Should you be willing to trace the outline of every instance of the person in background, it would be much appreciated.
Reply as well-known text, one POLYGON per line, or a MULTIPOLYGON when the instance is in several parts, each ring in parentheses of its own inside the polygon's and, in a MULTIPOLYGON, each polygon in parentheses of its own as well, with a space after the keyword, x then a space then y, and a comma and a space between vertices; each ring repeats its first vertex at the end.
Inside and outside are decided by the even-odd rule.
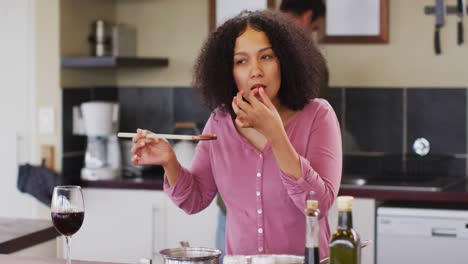
MULTIPOLYGON (((317 42, 318 40, 318 31, 322 28, 322 24, 324 23, 326 12, 325 0, 282 0, 280 6, 280 11, 287 15, 296 25, 302 29, 317 42)), ((328 95, 328 91, 329 75, 328 70, 320 89, 319 97, 327 99, 328 95)))
POLYGON ((326 8, 323 0, 281 0, 280 11, 286 14, 292 18, 296 23, 299 27, 303 29, 310 34, 319 30, 324 20, 325 16, 326 8))
POLYGON ((201 91, 209 108, 213 111, 202 133, 218 135, 216 140, 199 141, 190 168, 183 168, 178 161, 171 146, 167 141, 148 137, 149 131, 138 129, 132 150, 134 165, 160 164, 165 169, 164 190, 175 204, 189 214, 194 214, 208 207, 219 191, 228 212, 226 223, 226 254, 252 255, 257 254, 287 254, 300 255, 304 253, 305 237, 305 223, 304 210, 307 198, 318 200, 321 213, 319 220, 320 231, 319 236, 321 258, 328 256, 328 243, 330 236, 327 214, 337 195, 341 178, 342 157, 340 127, 335 112, 326 100, 317 98, 320 86, 327 71, 325 60, 311 39, 279 13, 268 11, 244 12, 228 20, 210 35, 202 48, 195 65, 193 87, 201 91))
MULTIPOLYGON (((279 9, 291 19, 295 22, 297 26, 305 30, 308 35, 312 36, 313 33, 319 30, 324 20, 326 10, 324 0, 282 0, 279 9)), ((225 237, 226 215, 226 209, 223 201, 220 195, 218 195, 216 200, 219 208, 218 219, 216 230, 215 247, 224 251, 225 247, 225 237)), ((319 97, 326 98, 326 90, 328 87, 328 72, 325 79, 324 77, 324 83, 320 89, 319 97)), ((220 259, 222 263, 223 256, 220 259)))

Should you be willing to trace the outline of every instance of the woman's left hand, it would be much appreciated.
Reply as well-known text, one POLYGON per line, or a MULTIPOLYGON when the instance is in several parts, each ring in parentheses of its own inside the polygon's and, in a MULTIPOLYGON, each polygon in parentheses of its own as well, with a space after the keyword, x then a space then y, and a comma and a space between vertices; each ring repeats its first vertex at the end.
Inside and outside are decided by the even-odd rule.
POLYGON ((253 128, 265 136, 270 142, 278 132, 284 129, 281 118, 277 110, 266 94, 263 88, 256 88, 250 92, 246 98, 248 102, 243 101, 243 91, 239 91, 232 101, 232 106, 237 116, 235 121, 238 126, 242 128, 253 128), (259 100, 255 95, 259 95, 259 100))

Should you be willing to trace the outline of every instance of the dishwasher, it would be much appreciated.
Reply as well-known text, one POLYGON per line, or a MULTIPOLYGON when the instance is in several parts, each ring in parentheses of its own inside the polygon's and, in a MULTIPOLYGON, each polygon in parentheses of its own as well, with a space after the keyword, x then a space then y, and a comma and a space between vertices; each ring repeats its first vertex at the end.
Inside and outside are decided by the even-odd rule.
POLYGON ((468 211, 440 209, 401 208, 397 207, 380 207, 377 211, 376 264, 409 264, 420 263, 429 264, 452 263, 468 263, 468 211))

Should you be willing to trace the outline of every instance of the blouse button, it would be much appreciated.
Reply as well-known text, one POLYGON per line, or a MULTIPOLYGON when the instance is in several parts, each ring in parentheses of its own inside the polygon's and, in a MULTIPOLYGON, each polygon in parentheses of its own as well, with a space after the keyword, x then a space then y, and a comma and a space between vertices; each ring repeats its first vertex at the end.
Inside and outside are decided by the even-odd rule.
POLYGON ((262 214, 262 209, 258 209, 257 212, 258 214, 262 214))
POLYGON ((256 196, 258 196, 259 197, 261 193, 259 192, 261 191, 256 191, 256 196))
POLYGON ((257 172, 257 177, 261 177, 261 173, 259 172, 257 172))
POLYGON ((258 251, 261 252, 263 251, 263 247, 258 247, 258 251))
POLYGON ((258 228, 258 233, 261 233, 259 234, 263 233, 263 228, 258 228))

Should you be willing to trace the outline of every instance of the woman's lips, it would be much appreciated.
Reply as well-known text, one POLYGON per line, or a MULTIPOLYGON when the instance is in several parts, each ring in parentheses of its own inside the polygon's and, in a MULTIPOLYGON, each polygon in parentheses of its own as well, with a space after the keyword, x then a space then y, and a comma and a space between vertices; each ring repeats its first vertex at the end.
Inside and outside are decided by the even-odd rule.
POLYGON ((261 84, 256 84, 252 86, 251 89, 252 90, 257 88, 261 88, 265 89, 267 87, 265 85, 261 84))

